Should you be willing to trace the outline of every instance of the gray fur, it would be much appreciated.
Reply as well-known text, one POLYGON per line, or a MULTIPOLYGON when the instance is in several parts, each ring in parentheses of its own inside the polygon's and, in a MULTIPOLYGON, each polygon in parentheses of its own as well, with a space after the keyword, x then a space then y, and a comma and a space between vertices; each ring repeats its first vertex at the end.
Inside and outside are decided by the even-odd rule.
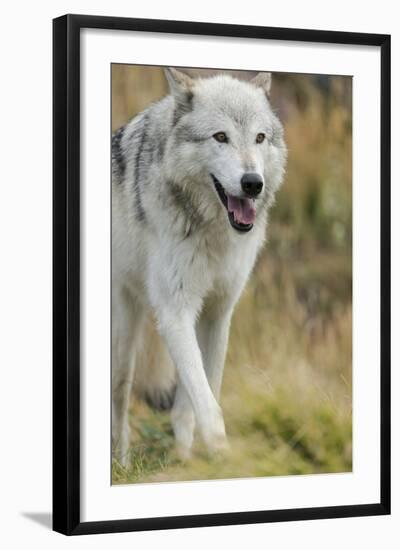
POLYGON ((125 127, 123 126, 114 133, 112 137, 112 163, 114 172, 118 179, 118 182, 121 182, 124 176, 126 167, 125 160, 125 154, 121 147, 121 142, 124 132, 125 127))
POLYGON ((139 221, 145 221, 145 215, 142 204, 141 197, 141 191, 142 181, 146 181, 146 172, 151 163, 152 158, 145 158, 145 146, 147 137, 146 133, 148 121, 148 117, 146 113, 142 117, 140 126, 137 130, 137 145, 135 155, 134 178, 135 200, 135 204, 139 221))
POLYGON ((175 136, 175 141, 177 145, 186 142, 196 143, 200 143, 206 140, 210 136, 199 134, 197 129, 189 124, 181 123, 177 129, 176 127, 175 136))
POLYGON ((192 198, 191 194, 187 192, 184 188, 171 181, 169 184, 169 188, 171 201, 171 205, 175 210, 175 211, 181 215, 184 220, 185 233, 185 237, 189 237, 193 229, 195 230, 204 223, 204 218, 192 198))

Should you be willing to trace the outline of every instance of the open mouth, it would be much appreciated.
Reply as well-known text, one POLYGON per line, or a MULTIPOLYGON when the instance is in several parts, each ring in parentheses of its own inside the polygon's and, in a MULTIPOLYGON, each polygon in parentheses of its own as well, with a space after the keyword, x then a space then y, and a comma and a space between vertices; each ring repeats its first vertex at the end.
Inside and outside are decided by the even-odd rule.
POLYGON ((242 198, 230 195, 226 192, 224 188, 217 178, 212 173, 211 175, 219 197, 222 203, 227 210, 230 223, 233 228, 240 232, 247 232, 251 230, 255 221, 256 211, 254 205, 255 200, 251 198, 242 198))

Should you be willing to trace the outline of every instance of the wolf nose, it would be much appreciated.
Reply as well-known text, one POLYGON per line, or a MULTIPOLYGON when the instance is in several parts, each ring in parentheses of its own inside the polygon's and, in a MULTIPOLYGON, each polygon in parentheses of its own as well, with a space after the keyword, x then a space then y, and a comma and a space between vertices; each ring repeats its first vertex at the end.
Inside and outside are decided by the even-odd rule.
POLYGON ((241 179, 241 185, 243 190, 247 195, 251 197, 255 197, 261 192, 263 185, 263 180, 261 176, 257 173, 251 172, 247 172, 249 173, 244 173, 241 179))

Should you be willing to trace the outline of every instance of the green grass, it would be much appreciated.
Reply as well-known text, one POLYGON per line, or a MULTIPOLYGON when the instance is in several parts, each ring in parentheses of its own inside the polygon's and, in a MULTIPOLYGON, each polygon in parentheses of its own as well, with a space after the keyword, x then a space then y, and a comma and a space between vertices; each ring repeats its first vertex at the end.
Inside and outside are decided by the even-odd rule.
MULTIPOLYGON (((126 470, 114 461, 112 475, 114 484, 143 482, 306 474, 350 471, 352 467, 352 252, 351 233, 352 211, 351 175, 351 111, 341 97, 345 80, 335 76, 333 92, 327 101, 305 76, 277 80, 274 95, 286 109, 285 130, 289 153, 289 163, 284 185, 271 212, 267 244, 233 316, 222 394, 222 404, 227 432, 232 449, 230 455, 222 460, 209 458, 197 437, 193 459, 183 465, 175 453, 173 436, 168 414, 155 413, 140 401, 133 402, 130 414, 132 437, 130 453, 131 465, 126 470)), ((126 97, 120 103, 117 98, 125 73, 119 68, 114 105, 128 105, 129 115, 136 112, 126 97)), ((153 70, 151 77, 153 94, 163 95, 153 87, 160 75, 153 70)))
POLYGON ((306 270, 302 262, 288 268, 268 259, 266 254, 258 265, 253 278, 240 302, 233 319, 222 396, 222 404, 228 434, 232 449, 230 456, 222 461, 209 459, 201 443, 197 441, 193 460, 186 464, 180 463, 175 453, 173 436, 168 414, 156 413, 140 402, 133 403, 130 420, 133 432, 131 452, 132 466, 126 471, 115 463, 113 467, 113 483, 120 483, 244 477, 350 471, 352 466, 351 441, 351 308, 345 296, 351 286, 351 274, 336 260, 337 273, 331 266, 332 257, 327 261, 322 257, 306 270), (312 297, 319 293, 322 297, 315 303, 312 297))

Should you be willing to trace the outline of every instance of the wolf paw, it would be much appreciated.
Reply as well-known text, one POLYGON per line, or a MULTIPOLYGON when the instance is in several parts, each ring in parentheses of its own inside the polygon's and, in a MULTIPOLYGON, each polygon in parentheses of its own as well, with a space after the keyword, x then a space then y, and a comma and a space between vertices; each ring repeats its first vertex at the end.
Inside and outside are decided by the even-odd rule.
POLYGON ((122 451, 121 449, 118 449, 113 451, 113 456, 112 454, 113 461, 115 461, 121 466, 125 469, 128 469, 131 463, 131 459, 129 451, 127 450, 122 451))
POLYGON ((210 440, 206 442, 208 454, 213 458, 223 458, 230 454, 231 448, 229 442, 225 434, 223 436, 219 436, 214 438, 210 441, 210 440))
POLYGON ((188 462, 192 457, 192 450, 191 446, 189 446, 176 442, 176 452, 178 457, 180 461, 184 462, 188 462))
POLYGON ((188 461, 191 457, 192 452, 191 451, 193 442, 195 422, 193 413, 191 409, 180 405, 173 408, 171 416, 171 420, 174 432, 176 445, 176 449, 179 459, 183 461, 188 461))
POLYGON ((210 456, 224 456, 230 452, 230 446, 226 435, 224 421, 221 413, 219 413, 214 421, 214 428, 211 432, 209 431, 203 431, 203 436, 208 452, 210 456))

